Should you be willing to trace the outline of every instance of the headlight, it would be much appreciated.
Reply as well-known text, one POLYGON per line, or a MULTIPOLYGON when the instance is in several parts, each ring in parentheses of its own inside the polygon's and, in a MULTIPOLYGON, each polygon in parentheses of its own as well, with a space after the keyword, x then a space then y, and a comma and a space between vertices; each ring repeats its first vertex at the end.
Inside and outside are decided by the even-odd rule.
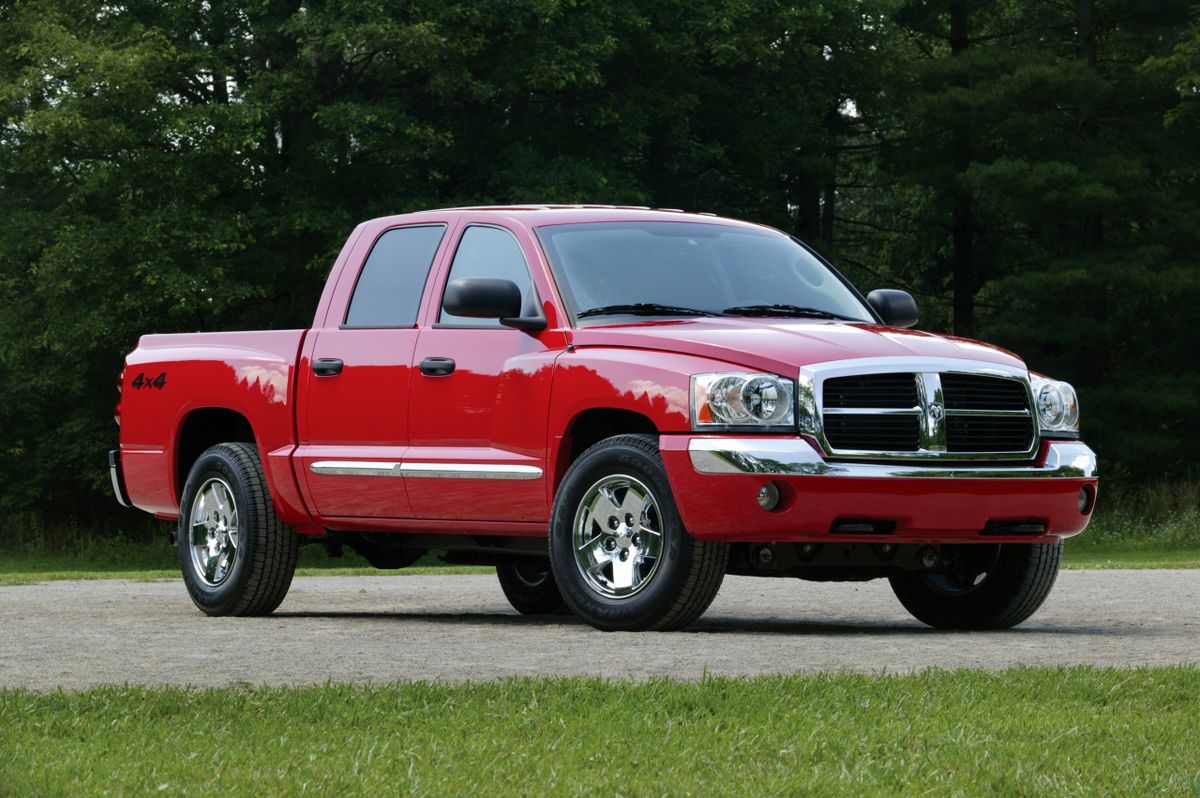
POLYGON ((1079 432, 1079 409, 1077 396, 1072 386, 1068 383, 1031 375, 1031 386, 1034 398, 1034 408, 1041 432, 1079 432))
POLYGON ((793 381, 775 375, 737 372, 733 373, 707 373, 693 376, 691 382, 691 396, 693 428, 699 430, 735 427, 772 428, 795 428, 794 403, 795 390, 793 381))

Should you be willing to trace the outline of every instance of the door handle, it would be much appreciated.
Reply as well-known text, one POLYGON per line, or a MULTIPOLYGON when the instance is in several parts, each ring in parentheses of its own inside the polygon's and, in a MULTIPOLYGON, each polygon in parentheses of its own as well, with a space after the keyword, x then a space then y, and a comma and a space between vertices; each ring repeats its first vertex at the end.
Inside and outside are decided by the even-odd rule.
POLYGON ((429 357, 421 361, 419 367, 422 374, 426 376, 448 376, 454 372, 456 365, 454 360, 450 358, 440 357, 429 357))
POLYGON ((318 376, 325 377, 338 375, 342 372, 344 365, 343 360, 335 358, 319 358, 312 362, 312 371, 318 376))

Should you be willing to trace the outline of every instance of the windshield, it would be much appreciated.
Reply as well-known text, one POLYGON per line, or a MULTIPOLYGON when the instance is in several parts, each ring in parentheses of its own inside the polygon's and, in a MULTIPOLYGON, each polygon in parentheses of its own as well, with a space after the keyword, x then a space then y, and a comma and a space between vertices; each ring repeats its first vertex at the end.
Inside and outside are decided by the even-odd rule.
POLYGON ((774 231, 697 222, 608 222, 543 226, 537 230, 567 304, 577 318, 590 320, 621 315, 664 316, 712 315, 835 318, 871 322, 875 320, 853 291, 805 248, 787 236, 774 231))

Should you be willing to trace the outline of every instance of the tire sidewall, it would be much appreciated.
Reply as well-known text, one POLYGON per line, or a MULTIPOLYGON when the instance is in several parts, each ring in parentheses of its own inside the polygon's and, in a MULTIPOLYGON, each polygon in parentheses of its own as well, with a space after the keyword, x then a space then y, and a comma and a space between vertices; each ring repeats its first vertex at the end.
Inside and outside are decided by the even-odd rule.
POLYGON ((892 578, 892 587, 902 604, 919 620, 936 628, 955 629, 989 629, 1008 628, 1025 620, 1041 606, 1056 580, 1062 544, 1001 544, 994 572, 977 587, 961 593, 948 592, 936 586, 922 574, 912 573, 892 578), (1045 546, 1057 546, 1058 550, 1049 582, 1029 584, 1029 575, 1034 566, 1035 547, 1040 549, 1045 546), (1026 605, 1024 611, 1016 611, 1022 604, 1026 605))
POLYGON ((517 571, 528 566, 497 565, 497 577, 503 592, 511 605, 519 612, 526 615, 560 615, 568 610, 547 563, 544 577, 535 585, 526 584, 525 580, 517 571))
POLYGON ((607 630, 645 628, 665 612, 682 590, 688 576, 684 564, 690 560, 689 549, 694 544, 684 530, 664 468, 658 458, 639 448, 625 443, 601 444, 585 454, 570 467, 556 495, 551 519, 550 548, 552 569, 560 591, 570 607, 594 625, 607 630), (624 474, 638 478, 653 494, 658 506, 663 536, 662 558, 649 584, 633 596, 619 599, 603 596, 588 586, 575 561, 574 526, 576 511, 586 491, 599 480, 615 474, 624 474))
POLYGON ((194 463, 185 484, 181 501, 177 535, 179 559, 185 585, 194 602, 208 613, 229 614, 243 594, 250 570, 248 565, 254 555, 258 536, 258 517, 253 513, 246 480, 232 454, 218 447, 205 453, 194 463), (201 486, 214 477, 220 477, 231 489, 238 513, 238 551, 232 572, 223 583, 215 587, 206 584, 196 575, 191 557, 190 529, 192 505, 201 486))

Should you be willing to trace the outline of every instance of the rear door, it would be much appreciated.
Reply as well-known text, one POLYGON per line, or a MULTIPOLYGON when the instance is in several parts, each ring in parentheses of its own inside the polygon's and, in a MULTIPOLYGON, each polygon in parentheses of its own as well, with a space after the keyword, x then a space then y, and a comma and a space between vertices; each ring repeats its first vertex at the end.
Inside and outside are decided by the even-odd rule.
POLYGON ((306 357, 302 359, 301 389, 307 400, 298 423, 301 444, 296 455, 299 477, 306 482, 311 503, 320 517, 410 518, 413 514, 400 466, 408 439, 408 402, 412 361, 418 336, 417 319, 424 288, 450 225, 443 223, 424 223, 383 230, 369 245, 369 253, 355 281, 344 317, 325 321, 326 326, 312 331, 306 357))
POLYGON ((466 217, 435 288, 436 304, 429 309, 416 346, 410 392, 409 419, 410 444, 404 468, 414 514, 423 519, 535 522, 548 522, 546 462, 548 406, 554 359, 565 344, 564 330, 556 329, 553 305, 546 301, 552 291, 536 245, 525 228, 496 221, 495 214, 466 217), (441 301, 447 282, 465 277, 487 277, 513 280, 522 291, 524 315, 546 314, 552 325, 535 333, 503 326, 497 320, 456 317, 442 310, 441 301))

